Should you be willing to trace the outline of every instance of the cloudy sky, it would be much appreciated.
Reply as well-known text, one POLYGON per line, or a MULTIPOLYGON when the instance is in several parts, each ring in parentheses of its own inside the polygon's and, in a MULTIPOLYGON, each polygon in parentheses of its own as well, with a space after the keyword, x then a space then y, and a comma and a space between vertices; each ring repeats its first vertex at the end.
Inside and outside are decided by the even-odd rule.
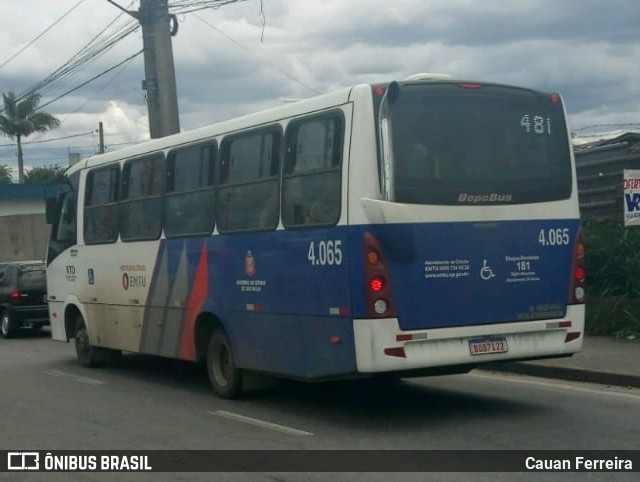
MULTIPOLYGON (((215 3, 211 0, 169 0, 171 11, 177 13, 180 28, 173 41, 181 127, 182 131, 280 104, 287 99, 308 97, 360 82, 390 81, 420 72, 443 72, 462 79, 502 82, 562 93, 565 100, 572 129, 582 134, 619 129, 640 130, 640 0, 262 0, 249 0, 183 14, 193 6, 215 3)), ((112 150, 148 138, 147 109, 141 83, 145 72, 141 55, 122 63, 143 48, 140 28, 127 35, 138 23, 106 0, 1 0, 0 5, 0 92, 23 93, 39 85, 45 109, 63 122, 57 130, 25 138, 25 167, 66 165, 69 151, 85 157, 97 151, 97 123, 104 122, 106 147, 112 150), (104 52, 105 43, 124 37, 104 52), (71 70, 67 66, 75 60, 83 60, 71 70)), ((17 168, 16 148, 11 139, 0 137, 0 163, 17 168)), ((137 11, 140 0, 113 0, 124 7, 137 11)))

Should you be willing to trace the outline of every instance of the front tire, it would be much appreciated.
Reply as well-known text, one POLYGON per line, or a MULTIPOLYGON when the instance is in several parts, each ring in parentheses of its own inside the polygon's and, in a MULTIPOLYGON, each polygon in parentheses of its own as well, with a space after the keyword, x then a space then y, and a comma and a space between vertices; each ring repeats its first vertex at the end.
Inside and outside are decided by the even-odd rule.
POLYGON ((100 349, 91 345, 85 323, 80 315, 76 320, 74 342, 78 361, 83 367, 93 368, 99 366, 103 360, 101 356, 100 349))
POLYGON ((0 331, 2 335, 5 339, 10 339, 15 335, 16 329, 14 321, 11 316, 9 312, 5 310, 0 315, 0 331))
POLYGON ((243 386, 243 371, 236 367, 234 358, 229 341, 226 335, 222 330, 218 329, 210 337, 207 353, 207 369, 210 381, 217 395, 222 398, 229 399, 237 398, 241 394, 243 386))

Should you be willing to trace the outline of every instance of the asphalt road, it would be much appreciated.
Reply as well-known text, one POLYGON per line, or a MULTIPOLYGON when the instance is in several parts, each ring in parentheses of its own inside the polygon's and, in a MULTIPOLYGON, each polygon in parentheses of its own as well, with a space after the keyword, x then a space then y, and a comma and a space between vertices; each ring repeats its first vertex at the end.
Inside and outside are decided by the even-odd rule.
MULTIPOLYGON (((574 383, 476 371, 468 375, 418 379, 383 385, 359 382, 310 385, 301 383, 260 380, 242 401, 219 400, 211 391, 204 368, 196 365, 137 355, 126 355, 118 366, 104 369, 85 369, 76 364, 73 345, 50 341, 46 331, 41 335, 28 335, 12 340, 0 339, 0 450, 160 449, 396 449, 640 449, 640 390, 574 383)), ((1 473, 0 480, 254 480, 277 481, 319 480, 540 480, 631 480, 633 474, 598 473, 584 474, 438 474, 436 479, 423 474, 301 474, 188 474, 63 474, 1 473)))

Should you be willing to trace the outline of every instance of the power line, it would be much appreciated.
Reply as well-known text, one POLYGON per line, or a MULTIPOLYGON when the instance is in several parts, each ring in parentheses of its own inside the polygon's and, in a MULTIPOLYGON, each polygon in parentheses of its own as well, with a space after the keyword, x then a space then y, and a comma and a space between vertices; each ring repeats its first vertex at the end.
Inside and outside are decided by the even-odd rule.
POLYGON ((113 70, 130 61, 134 58, 143 53, 143 48, 141 50, 129 57, 118 63, 106 70, 82 83, 53 99, 39 106, 36 110, 39 110, 53 103, 71 93, 77 90, 100 77, 113 70))
MULTIPOLYGON (((110 79, 99 89, 94 93, 96 94, 100 93, 112 84, 127 68, 130 64, 133 59, 134 58, 130 58, 128 62, 124 64, 121 70, 119 71, 110 79)), ((70 113, 76 113, 89 102, 94 99, 93 97, 89 97, 73 111, 70 113)))
POLYGON ((263 60, 270 66, 281 73, 291 80, 301 85, 312 92, 318 95, 321 93, 294 77, 288 72, 283 69, 272 63, 264 57, 251 50, 228 35, 207 21, 197 14, 194 13, 194 16, 218 33, 223 36, 236 45, 247 52, 263 60))
MULTIPOLYGON (((93 134, 93 131, 89 131, 83 133, 75 134, 57 138, 46 139, 44 140, 26 142, 22 142, 21 145, 37 144, 55 141, 70 139, 93 134)), ((12 143, 10 144, 6 144, 0 145, 0 147, 8 147, 17 146, 17 143, 12 143)))
POLYGON ((229 4, 248 0, 178 0, 168 6, 172 12, 180 14, 185 14, 207 9, 216 9, 229 4))
POLYGON ((0 70, 25 50, 35 43, 38 40, 73 11, 75 9, 86 0, 80 0, 60 17, 56 20, 50 25, 42 32, 26 45, 15 53, 0 65, 0 70))
MULTIPOLYGON (((33 92, 38 92, 44 95, 45 91, 63 79, 68 78, 77 73, 81 69, 104 54, 120 41, 137 30, 140 26, 136 20, 132 19, 128 19, 120 25, 115 25, 117 21, 124 15, 120 13, 110 22, 83 47, 67 61, 47 77, 18 95, 15 101, 20 101, 33 92)), ((4 110, 4 106, 0 106, 0 113, 4 110)), ((134 1, 129 4, 133 5, 134 1)))

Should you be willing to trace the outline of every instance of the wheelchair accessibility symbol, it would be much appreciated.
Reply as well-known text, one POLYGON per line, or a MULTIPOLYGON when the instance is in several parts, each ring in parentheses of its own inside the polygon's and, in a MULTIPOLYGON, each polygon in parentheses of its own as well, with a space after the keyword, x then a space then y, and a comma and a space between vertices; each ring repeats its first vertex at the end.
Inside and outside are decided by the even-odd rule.
POLYGON ((480 275, 483 280, 488 280, 496 276, 493 272, 491 267, 487 266, 487 261, 485 258, 483 261, 483 266, 480 271, 480 275))

